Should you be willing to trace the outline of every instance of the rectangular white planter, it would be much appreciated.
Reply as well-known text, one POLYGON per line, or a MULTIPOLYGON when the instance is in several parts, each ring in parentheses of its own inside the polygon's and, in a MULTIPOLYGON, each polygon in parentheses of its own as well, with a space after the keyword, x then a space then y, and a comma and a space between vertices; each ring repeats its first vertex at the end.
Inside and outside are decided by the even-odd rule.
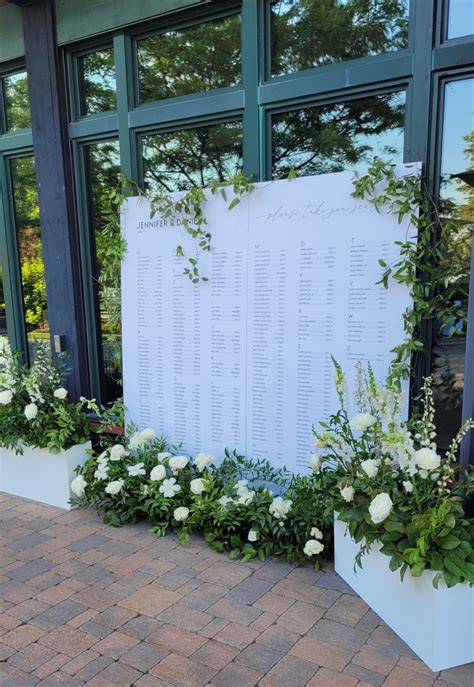
POLYGON ((335 516, 334 532, 335 536, 335 570, 362 598, 408 645, 433 671, 439 671, 474 661, 474 588, 464 583, 449 589, 441 581, 437 590, 432 586, 433 572, 427 570, 420 578, 414 578, 408 570, 402 583, 399 571, 392 572, 389 568, 389 557, 379 552, 380 546, 374 545, 369 553, 362 557, 362 569, 353 567, 360 546, 354 542, 346 528, 345 523, 338 521, 335 516))
POLYGON ((84 464, 88 457, 87 451, 92 445, 88 442, 83 444, 73 446, 58 454, 52 454, 46 449, 41 449, 23 446, 23 454, 17 454, 11 450, 0 447, 0 490, 7 493, 69 510, 72 506, 68 503, 70 496, 70 484, 75 475, 75 466, 84 464))

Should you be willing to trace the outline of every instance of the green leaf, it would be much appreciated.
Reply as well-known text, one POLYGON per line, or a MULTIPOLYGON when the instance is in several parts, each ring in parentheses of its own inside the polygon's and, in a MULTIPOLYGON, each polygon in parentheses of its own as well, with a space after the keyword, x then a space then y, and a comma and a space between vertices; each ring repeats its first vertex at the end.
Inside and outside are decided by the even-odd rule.
POLYGON ((452 550, 458 547, 460 543, 460 539, 452 534, 442 537, 438 538, 437 542, 442 549, 448 550, 452 550))
POLYGON ((234 198, 229 205, 228 208, 229 211, 236 207, 240 202, 240 199, 238 198, 234 198))

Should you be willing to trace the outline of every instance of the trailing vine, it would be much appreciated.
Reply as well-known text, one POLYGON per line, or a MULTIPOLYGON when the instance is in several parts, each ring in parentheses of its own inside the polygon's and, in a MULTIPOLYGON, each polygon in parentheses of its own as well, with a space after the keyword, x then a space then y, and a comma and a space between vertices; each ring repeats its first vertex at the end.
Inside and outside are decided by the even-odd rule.
POLYGON ((107 198, 104 213, 106 220, 101 228, 101 268, 98 280, 102 310, 107 314, 107 329, 105 334, 114 357, 114 363, 118 371, 122 369, 120 336, 121 330, 121 303, 120 294, 121 264, 127 249, 127 243, 122 235, 120 222, 122 203, 132 196, 140 196, 147 199, 151 206, 151 218, 158 214, 165 219, 171 220, 178 215, 181 219, 181 226, 195 241, 195 252, 191 255, 186 255, 180 242, 176 245, 176 255, 187 259, 182 273, 194 284, 208 280, 207 276, 201 274, 199 261, 200 253, 211 251, 212 236, 207 227, 207 221, 203 210, 207 190, 214 196, 220 195, 228 205, 228 210, 234 209, 240 202, 242 198, 252 192, 255 187, 243 173, 239 173, 225 181, 213 181, 207 188, 195 187, 175 199, 166 191, 159 191, 152 194, 144 192, 138 184, 124 175, 120 176, 119 183, 111 191, 107 198))
POLYGON ((462 220, 443 215, 431 196, 420 173, 407 176, 396 176, 396 166, 375 157, 365 176, 355 176, 353 197, 370 201, 378 212, 396 215, 399 223, 408 222, 418 230, 418 237, 407 235, 405 240, 395 242, 399 249, 399 256, 391 265, 379 259, 382 272, 379 282, 388 289, 389 278, 408 286, 413 300, 413 305, 406 310, 403 316, 406 339, 393 349, 394 356, 390 372, 391 381, 398 384, 402 378, 409 378, 411 357, 424 351, 424 343, 421 337, 423 323, 437 320, 441 329, 447 330, 450 337, 460 333, 458 324, 466 321, 467 315, 468 280, 465 272, 460 267, 466 252, 469 257, 470 230, 462 220))

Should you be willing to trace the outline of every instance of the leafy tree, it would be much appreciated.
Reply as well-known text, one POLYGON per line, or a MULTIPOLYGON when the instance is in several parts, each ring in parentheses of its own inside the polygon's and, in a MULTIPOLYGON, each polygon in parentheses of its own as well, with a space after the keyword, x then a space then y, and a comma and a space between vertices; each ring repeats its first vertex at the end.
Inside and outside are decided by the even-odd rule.
POLYGON ((271 36, 272 74, 282 74, 395 50, 407 47, 408 35, 408 0, 276 0, 272 5, 272 32, 271 36))

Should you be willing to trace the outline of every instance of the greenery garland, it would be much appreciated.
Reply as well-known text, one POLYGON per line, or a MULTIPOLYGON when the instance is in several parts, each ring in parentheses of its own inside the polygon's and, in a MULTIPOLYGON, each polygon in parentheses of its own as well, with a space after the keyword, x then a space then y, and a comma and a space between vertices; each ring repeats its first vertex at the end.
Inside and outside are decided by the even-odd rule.
POLYGON ((375 157, 364 176, 355 175, 354 184, 354 197, 370 201, 378 212, 395 215, 399 223, 408 222, 419 231, 416 242, 411 235, 396 243, 399 247, 399 257, 391 266, 379 258, 382 274, 379 282, 388 288, 389 278, 408 286, 413 300, 413 305, 407 309, 403 316, 406 339, 393 349, 394 357, 391 366, 389 378, 396 383, 410 375, 412 356, 424 351, 426 345, 422 339, 423 325, 438 320, 440 329, 447 328, 451 337, 457 333, 453 323, 467 319, 468 280, 462 268, 463 250, 470 257, 469 245, 470 231, 462 220, 442 215, 440 209, 430 195, 420 172, 407 176, 398 176, 395 165, 375 157), (459 268, 457 272, 453 269, 453 261, 459 268), (461 240, 457 242, 452 240, 457 235, 461 240))

